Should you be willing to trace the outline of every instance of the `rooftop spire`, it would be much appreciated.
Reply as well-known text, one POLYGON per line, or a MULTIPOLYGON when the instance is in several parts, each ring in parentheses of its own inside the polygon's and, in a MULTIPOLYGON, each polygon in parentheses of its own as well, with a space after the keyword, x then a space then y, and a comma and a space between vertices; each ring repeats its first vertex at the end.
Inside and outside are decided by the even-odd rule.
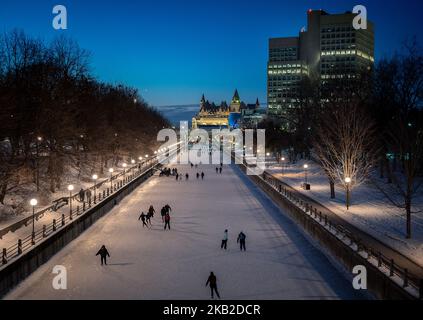
POLYGON ((232 99, 232 103, 240 103, 240 98, 237 90, 236 88, 234 95, 232 99))

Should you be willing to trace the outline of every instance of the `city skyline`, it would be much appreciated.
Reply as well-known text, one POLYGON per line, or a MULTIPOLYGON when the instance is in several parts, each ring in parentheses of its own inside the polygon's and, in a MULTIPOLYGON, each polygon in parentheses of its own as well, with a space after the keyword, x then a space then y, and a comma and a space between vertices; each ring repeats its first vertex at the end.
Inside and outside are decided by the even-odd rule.
POLYGON ((51 0, 38 5, 27 1, 17 4, 3 4, 0 13, 0 32, 6 32, 18 27, 30 35, 49 40, 57 35, 64 34, 76 40, 80 46, 91 53, 91 66, 97 78, 112 83, 123 83, 136 88, 149 104, 156 106, 197 104, 199 96, 204 93, 214 101, 219 101, 232 94, 235 86, 247 101, 258 99, 266 104, 266 67, 268 56, 268 38, 283 37, 298 34, 299 29, 307 24, 305 13, 309 8, 325 10, 331 14, 352 10, 354 5, 361 4, 367 6, 369 19, 375 23, 375 53, 376 63, 381 57, 392 55, 410 35, 415 33, 420 44, 422 36, 417 34, 419 23, 418 13, 423 5, 417 1, 410 1, 405 5, 375 1, 298 1, 294 3, 269 1, 251 4, 238 1, 224 2, 182 2, 169 1, 159 6, 141 2, 134 3, 123 1, 121 6, 93 1, 89 3, 64 1, 60 3, 68 8, 68 30, 56 31, 51 26, 53 6, 58 4, 51 0), (119 24, 109 24, 114 19, 118 19, 119 24))

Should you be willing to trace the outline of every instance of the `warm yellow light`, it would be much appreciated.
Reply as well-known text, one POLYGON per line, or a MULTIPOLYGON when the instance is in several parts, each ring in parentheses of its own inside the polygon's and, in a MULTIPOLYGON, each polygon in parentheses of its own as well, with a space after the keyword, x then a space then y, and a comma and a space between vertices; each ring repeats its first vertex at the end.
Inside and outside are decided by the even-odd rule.
POLYGON ((349 184, 350 182, 351 184, 351 180, 352 181, 350 177, 346 177, 345 179, 345 183, 349 184))
POLYGON ((98 175, 94 174, 92 177, 93 180, 97 180, 98 179, 98 175))
POLYGON ((112 169, 111 167, 109 170, 110 173, 113 173, 114 171, 113 167, 112 169))
POLYGON ((68 187, 68 191, 73 191, 74 190, 74 186, 73 185, 69 185, 68 187))
POLYGON ((309 166, 306 164, 304 165, 304 169, 308 169, 309 166))
POLYGON ((37 199, 31 199, 30 202, 31 207, 32 206, 36 206, 38 203, 37 199))

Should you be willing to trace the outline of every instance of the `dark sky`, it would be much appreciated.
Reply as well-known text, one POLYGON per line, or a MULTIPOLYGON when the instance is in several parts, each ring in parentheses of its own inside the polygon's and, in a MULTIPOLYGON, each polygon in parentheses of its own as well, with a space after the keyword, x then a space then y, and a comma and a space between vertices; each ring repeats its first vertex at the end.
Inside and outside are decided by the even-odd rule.
POLYGON ((347 0, 293 0, 289 1, 253 0, 210 0, 182 1, 158 0, 154 1, 128 0, 101 0, 10 1, 0 0, 0 31, 8 31, 14 28, 21 28, 31 35, 48 40, 60 33, 65 33, 78 41, 81 46, 91 52, 93 73, 101 80, 112 82, 122 82, 138 88, 147 101, 155 106, 197 103, 203 91, 211 101, 230 100, 235 87, 239 90, 242 99, 247 102, 253 102, 257 96, 261 101, 266 102, 266 70, 268 37, 296 36, 301 27, 306 26, 306 12, 309 8, 322 9, 330 13, 351 11, 354 5, 361 4, 367 6, 369 18, 374 22, 376 29, 376 58, 392 54, 407 37, 417 35, 419 42, 423 45, 422 26, 423 0, 388 1, 374 0, 353 1, 347 0), (52 28, 52 7, 57 4, 64 4, 68 10, 68 31, 57 31, 52 28))

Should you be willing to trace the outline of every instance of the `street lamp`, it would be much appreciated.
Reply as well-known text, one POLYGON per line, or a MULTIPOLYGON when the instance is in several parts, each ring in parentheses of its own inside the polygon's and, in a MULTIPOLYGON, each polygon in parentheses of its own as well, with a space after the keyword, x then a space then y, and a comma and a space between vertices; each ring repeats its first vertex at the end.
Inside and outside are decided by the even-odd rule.
POLYGON ((38 203, 37 199, 32 199, 30 200, 30 204, 32 207, 32 242, 31 240, 32 245, 35 245, 35 207, 38 203))
POLYGON ((304 164, 305 176, 305 184, 308 184, 308 174, 307 170, 309 166, 306 164, 304 164))
POLYGON ((124 180, 126 176, 126 170, 127 164, 125 163, 123 163, 122 166, 124 170, 123 169, 124 180))
POLYGON ((36 148, 36 181, 37 191, 39 191, 39 159, 39 155, 40 143, 42 142, 43 138, 40 136, 37 137, 36 148))
POLYGON ((352 179, 350 177, 346 177, 344 181, 345 181, 346 187, 346 202, 347 210, 349 210, 350 202, 350 186, 352 179))
POLYGON ((72 191, 74 190, 74 186, 72 185, 68 185, 68 188, 67 188, 69 192, 69 200, 70 214, 70 218, 72 218, 72 191))
POLYGON ((282 176, 284 173, 285 159, 285 157, 283 157, 281 158, 282 166, 282 176))
POLYGON ((113 174, 114 170, 113 168, 109 168, 110 178, 110 191, 112 194, 113 190, 113 181, 112 183, 113 179, 113 174))
POLYGON ((92 178, 94 181, 94 203, 96 203, 96 180, 98 179, 98 175, 94 174, 92 177, 92 178))

